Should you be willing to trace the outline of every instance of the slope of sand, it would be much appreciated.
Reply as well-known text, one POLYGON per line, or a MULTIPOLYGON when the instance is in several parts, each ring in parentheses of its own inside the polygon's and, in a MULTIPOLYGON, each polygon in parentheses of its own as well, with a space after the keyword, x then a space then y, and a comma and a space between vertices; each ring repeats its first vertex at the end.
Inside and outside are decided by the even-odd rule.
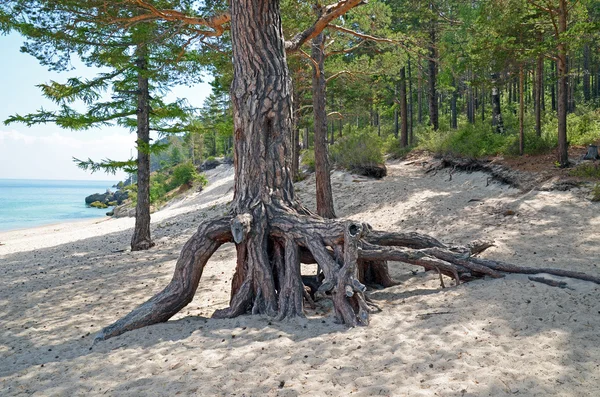
MULTIPOLYGON (((175 395, 222 396, 376 396, 600 396, 600 285, 567 279, 568 288, 561 289, 529 281, 526 276, 516 275, 441 289, 436 276, 413 266, 391 263, 392 273, 401 285, 370 293, 384 311, 373 316, 371 326, 349 329, 333 323, 327 301, 308 313, 307 321, 275 322, 265 317, 245 316, 229 320, 208 319, 214 310, 226 306, 235 258, 233 245, 223 246, 209 262, 194 301, 169 322, 127 333, 91 347, 94 334, 166 286, 181 248, 201 220, 224 214, 232 197, 232 171, 221 166, 210 178, 212 183, 201 193, 195 193, 153 215, 153 232, 158 247, 146 252, 127 251, 133 219, 84 221, 0 234, 0 362, 0 395, 69 396, 171 396, 175 395)), ((426 232, 446 242, 463 243, 479 238, 494 239, 497 245, 485 252, 485 256, 530 266, 563 267, 600 274, 600 204, 585 201, 583 192, 523 192, 493 183, 486 187, 486 174, 465 173, 425 175, 420 165, 400 163, 389 164, 389 176, 379 182, 336 171, 332 177, 338 215, 367 221, 376 228, 426 232)), ((298 193, 307 206, 314 207, 314 178, 297 184, 298 193)))

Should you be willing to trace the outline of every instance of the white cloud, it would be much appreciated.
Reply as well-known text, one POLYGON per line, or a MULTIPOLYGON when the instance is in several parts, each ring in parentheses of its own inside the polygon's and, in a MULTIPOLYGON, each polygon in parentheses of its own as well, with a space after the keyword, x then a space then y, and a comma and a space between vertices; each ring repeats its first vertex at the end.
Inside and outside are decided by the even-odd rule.
POLYGON ((25 144, 33 144, 36 140, 36 138, 19 132, 14 130, 4 131, 0 130, 0 144, 4 144, 5 141, 10 141, 21 142, 25 144))
POLYGON ((126 174, 120 173, 116 176, 104 174, 91 174, 76 167, 72 160, 73 157, 84 159, 90 158, 97 161, 107 158, 118 160, 129 159, 135 152, 135 135, 125 131, 121 132, 108 130, 104 133, 100 131, 69 132, 71 131, 52 132, 48 135, 42 135, 38 132, 13 130, 0 130, 0 178, 37 179, 123 179, 126 174))

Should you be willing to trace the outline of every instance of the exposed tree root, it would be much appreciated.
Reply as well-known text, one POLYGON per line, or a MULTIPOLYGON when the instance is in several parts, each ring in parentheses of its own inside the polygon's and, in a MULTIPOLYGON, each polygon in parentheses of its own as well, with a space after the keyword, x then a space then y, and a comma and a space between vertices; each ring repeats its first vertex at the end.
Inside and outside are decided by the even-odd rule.
POLYGON ((379 310, 365 294, 365 283, 378 271, 378 280, 386 280, 386 286, 397 284, 389 277, 386 261, 391 260, 413 264, 452 278, 456 284, 485 276, 497 278, 507 273, 537 274, 544 273, 589 281, 600 284, 600 277, 561 269, 523 267, 497 261, 477 258, 472 256, 491 246, 491 242, 479 241, 463 247, 450 247, 432 237, 416 233, 396 233, 373 231, 369 225, 352 221, 322 219, 303 211, 274 206, 268 209, 263 205, 257 205, 251 214, 223 218, 203 223, 183 248, 177 263, 173 279, 165 289, 121 319, 104 329, 97 335, 96 340, 103 340, 143 326, 166 321, 191 301, 197 288, 204 267, 213 253, 225 242, 235 242, 237 249, 237 269, 232 281, 230 307, 213 313, 216 318, 229 318, 248 313, 268 315, 279 320, 304 316, 305 281, 314 295, 315 288, 332 299, 336 321, 350 326, 369 325, 370 313, 379 310), (300 276, 300 262, 318 264, 323 273, 321 277, 300 276))

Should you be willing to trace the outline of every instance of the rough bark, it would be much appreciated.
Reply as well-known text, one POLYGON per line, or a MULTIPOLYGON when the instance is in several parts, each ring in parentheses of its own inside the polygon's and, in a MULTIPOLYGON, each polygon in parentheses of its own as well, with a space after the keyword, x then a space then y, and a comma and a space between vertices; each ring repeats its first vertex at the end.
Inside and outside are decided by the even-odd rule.
POLYGON ((332 190, 330 178, 330 170, 327 139, 328 132, 327 125, 327 117, 325 105, 326 94, 325 91, 326 83, 324 73, 324 34, 319 34, 313 39, 311 56, 314 60, 312 82, 314 125, 315 130, 314 137, 315 165, 316 193, 317 213, 321 216, 328 218, 335 218, 335 214, 332 190))
POLYGON ((414 137, 413 133, 414 121, 413 111, 414 107, 413 105, 414 103, 413 92, 411 60, 409 56, 408 63, 408 80, 409 86, 408 84, 409 96, 408 106, 409 114, 409 142, 411 145, 414 144, 414 137))
POLYGON ((437 74, 438 70, 437 61, 437 36, 436 32, 437 24, 434 18, 430 21, 429 41, 430 39, 429 46, 428 74, 429 92, 429 110, 430 124, 434 130, 439 130, 439 112, 438 105, 437 82, 437 74))
POLYGON ((502 114, 501 109, 501 103, 500 92, 498 88, 498 83, 497 81, 499 77, 498 73, 493 73, 492 76, 492 125, 496 133, 504 133, 504 127, 502 114))
POLYGON ((138 45, 136 49, 138 76, 137 111, 137 149, 138 154, 137 165, 137 196, 135 224, 131 244, 131 251, 147 250, 156 244, 151 240, 150 223, 150 155, 149 151, 150 137, 149 115, 150 111, 149 83, 146 75, 147 65, 147 48, 143 45, 138 45))
POLYGON ((537 137, 541 137, 541 125, 543 105, 542 104, 542 99, 544 95, 543 76, 543 56, 539 55, 536 61, 535 88, 535 96, 534 100, 535 102, 534 106, 535 110, 535 129, 537 137))
POLYGON ((519 153, 521 156, 524 155, 524 105, 525 107, 524 100, 524 69, 522 63, 519 66, 519 153))
MULTIPOLYGON (((567 82, 567 52, 566 43, 563 42, 564 38, 559 37, 558 51, 557 58, 558 89, 557 102, 558 132, 558 164, 562 167, 567 167, 569 162, 568 157, 567 124, 568 91, 567 82)), ((559 11, 558 34, 564 34, 567 30, 567 13, 568 8, 566 0, 559 0, 559 11)))
POLYGON ((409 143, 408 128, 407 96, 406 83, 406 68, 402 67, 400 71, 400 116, 401 120, 400 137, 401 147, 407 147, 409 143))
POLYGON ((589 44, 584 44, 583 49, 583 89, 584 99, 587 103, 591 98, 591 83, 590 79, 591 75, 590 70, 590 48, 589 44))
POLYGON ((452 77, 452 85, 451 102, 450 107, 451 113, 450 126, 453 130, 458 128, 457 117, 457 104, 458 92, 456 84, 456 81, 454 77, 452 77))

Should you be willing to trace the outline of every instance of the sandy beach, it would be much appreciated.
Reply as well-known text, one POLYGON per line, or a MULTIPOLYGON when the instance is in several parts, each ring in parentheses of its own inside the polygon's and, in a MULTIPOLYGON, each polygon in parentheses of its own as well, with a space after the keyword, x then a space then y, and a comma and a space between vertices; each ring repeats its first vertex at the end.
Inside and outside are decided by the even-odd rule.
MULTIPOLYGON (((437 275, 412 265, 389 263, 392 274, 400 285, 368 293, 383 309, 372 317, 371 326, 348 329, 333 322, 328 301, 318 302, 316 310, 307 309, 307 320, 277 322, 266 317, 244 316, 228 320, 210 319, 212 312, 227 306, 236 253, 233 244, 223 245, 208 263, 193 302, 168 322, 133 331, 92 346, 94 334, 161 290, 168 283, 181 248, 202 221, 223 215, 233 196, 233 170, 222 165, 209 174, 209 185, 152 215, 152 231, 157 247, 137 253, 128 250, 133 218, 82 221, 0 233, 0 396, 377 396, 600 396, 600 285, 566 278, 567 288, 558 288, 530 281, 525 274, 475 281, 454 287, 449 278, 442 290, 437 275)), ((586 190, 525 192, 496 183, 487 184, 487 174, 440 171, 428 174, 419 162, 391 162, 386 179, 374 180, 335 170, 332 181, 338 216, 369 222, 375 229, 421 231, 448 243, 465 244, 482 237, 496 243, 481 256, 528 266, 565 268, 600 275, 600 204, 586 200, 586 190)), ((314 208, 314 175, 296 185, 296 192, 307 207, 314 208)))

